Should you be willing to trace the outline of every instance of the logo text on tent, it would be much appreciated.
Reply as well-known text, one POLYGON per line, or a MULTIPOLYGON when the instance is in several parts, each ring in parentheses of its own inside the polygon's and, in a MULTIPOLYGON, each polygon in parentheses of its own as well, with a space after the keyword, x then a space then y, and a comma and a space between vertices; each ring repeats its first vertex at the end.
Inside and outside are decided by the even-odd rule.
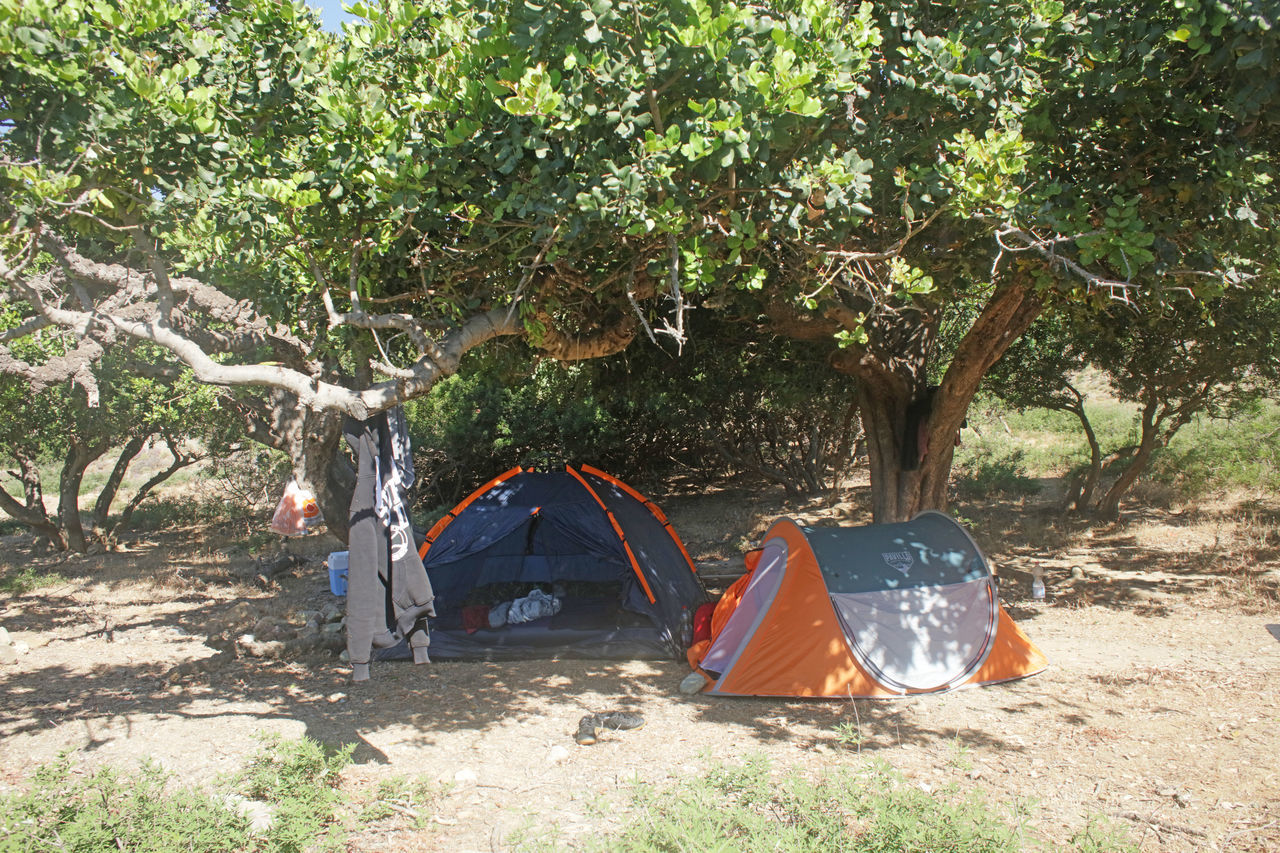
POLYGON ((913 555, 908 551, 897 551, 893 552, 882 552, 882 557, 888 566, 902 573, 904 576, 908 574, 914 563, 913 555))

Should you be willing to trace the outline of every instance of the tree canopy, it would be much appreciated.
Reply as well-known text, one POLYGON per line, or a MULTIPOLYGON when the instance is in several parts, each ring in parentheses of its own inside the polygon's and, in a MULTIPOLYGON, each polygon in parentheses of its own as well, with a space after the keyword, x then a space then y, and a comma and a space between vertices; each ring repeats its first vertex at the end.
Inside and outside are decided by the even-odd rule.
MULTIPOLYGON (((22 322, 0 340, 0 368, 36 378, 8 343, 39 327, 57 327, 74 342, 83 365, 127 337, 160 344, 204 382, 268 387, 312 410, 362 416, 425 393, 470 349, 500 335, 520 335, 548 355, 567 361, 619 351, 639 335, 684 341, 686 308, 697 303, 784 333, 829 340, 835 362, 857 378, 880 519, 944 503, 952 437, 983 374, 1045 306, 1177 291, 1205 297, 1274 280, 1278 85, 1275 29, 1262 3, 1146 0, 1123 16, 1101 2, 843 4, 813 0, 768 3, 553 0, 356 4, 362 22, 326 35, 303 4, 257 0, 215 13, 196 3, 0 0, 0 216, 5 232, 0 277, 22 322), (975 318, 952 350, 938 349, 938 326, 956 313, 975 318), (924 459, 908 459, 907 445, 935 448, 924 459)), ((91 371, 66 373, 91 391, 91 371)))

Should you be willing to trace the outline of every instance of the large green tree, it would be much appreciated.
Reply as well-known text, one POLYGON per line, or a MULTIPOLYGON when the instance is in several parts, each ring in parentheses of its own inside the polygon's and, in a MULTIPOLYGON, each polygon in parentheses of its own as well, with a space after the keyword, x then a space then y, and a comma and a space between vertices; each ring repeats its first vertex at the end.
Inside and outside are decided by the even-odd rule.
MULTIPOLYGON (((161 345, 205 382, 263 387, 315 415, 301 432, 333 444, 335 413, 360 417, 427 392, 469 349, 500 335, 522 335, 552 357, 571 360, 618 351, 643 329, 683 341, 685 298, 725 278, 723 255, 757 250, 768 228, 732 216, 737 199, 763 197, 776 218, 795 217, 821 182, 836 224, 855 214, 862 161, 840 142, 826 111, 855 91, 875 34, 867 19, 826 3, 788 2, 773 13, 747 7, 645 3, 449 3, 357 9, 367 20, 338 40, 322 33, 303 5, 250 3, 213 15, 192 4, 0 3, 5 254, 0 274, 14 303, 28 309, 21 331, 52 325, 78 333, 85 352, 72 377, 90 390, 95 353, 131 336, 161 345)), ((730 278, 758 287, 764 267, 734 265, 730 278)), ((8 371, 32 376, 34 368, 7 354, 8 371)))
POLYGON ((865 97, 850 104, 862 154, 875 162, 866 202, 873 210, 838 251, 795 256, 794 283, 768 288, 764 316, 795 335, 839 336, 834 361, 855 377, 869 446, 876 519, 893 520, 946 503, 954 437, 984 373, 1040 313, 1066 306, 1106 311, 1114 301, 1198 312, 1227 288, 1274 288, 1278 257, 1276 231, 1280 88, 1274 75, 1259 72, 1279 60, 1277 28, 1264 3, 1147 0, 1118 16, 1110 4, 1085 2, 965 3, 955 8, 926 3, 876 6, 876 22, 882 37, 865 97))
MULTIPOLYGON (((178 471, 203 457, 203 450, 219 446, 231 424, 212 387, 196 384, 188 371, 178 372, 158 362, 156 348, 141 345, 109 351, 95 364, 92 406, 84 388, 70 379, 46 383, 0 372, 0 456, 9 467, 0 478, 0 510, 59 548, 83 552, 93 545, 111 547, 130 523, 135 509, 162 483, 178 471), (146 447, 165 448, 172 460, 122 495, 127 472, 146 447), (81 495, 89 465, 108 459, 109 470, 88 510, 89 529, 84 524, 81 495), (47 473, 56 472, 57 509, 51 512, 45 501, 47 473)), ((16 347, 27 363, 40 368, 67 356, 63 336, 42 332, 28 337, 16 347)))

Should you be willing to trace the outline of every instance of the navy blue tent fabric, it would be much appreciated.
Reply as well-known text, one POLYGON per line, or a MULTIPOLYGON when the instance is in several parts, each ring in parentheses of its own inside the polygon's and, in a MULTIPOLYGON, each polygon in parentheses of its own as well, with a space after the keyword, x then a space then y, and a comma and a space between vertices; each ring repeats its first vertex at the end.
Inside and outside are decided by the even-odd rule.
POLYGON ((429 543, 423 559, 442 619, 433 623, 434 656, 449 656, 445 649, 456 648, 460 656, 510 657, 564 652, 579 657, 630 657, 679 656, 687 643, 686 630, 694 610, 707 598, 686 554, 664 521, 638 496, 591 468, 582 472, 520 472, 472 497, 429 543), (607 584, 617 588, 614 600, 595 603, 567 600, 562 615, 530 625, 457 637, 457 644, 438 636, 453 631, 448 619, 471 601, 473 591, 490 585, 512 583, 553 584, 557 582, 607 584), (568 644, 557 648, 557 637, 568 644))
MULTIPOLYGON (((640 567, 687 566, 688 562, 684 552, 651 510, 617 485, 587 471, 584 476, 623 529, 627 541, 640 567)), ((697 577, 690 571, 654 571, 648 579, 664 622, 686 633, 691 630, 692 616, 704 593, 697 577)), ((687 648, 691 637, 681 636, 679 641, 687 648)))

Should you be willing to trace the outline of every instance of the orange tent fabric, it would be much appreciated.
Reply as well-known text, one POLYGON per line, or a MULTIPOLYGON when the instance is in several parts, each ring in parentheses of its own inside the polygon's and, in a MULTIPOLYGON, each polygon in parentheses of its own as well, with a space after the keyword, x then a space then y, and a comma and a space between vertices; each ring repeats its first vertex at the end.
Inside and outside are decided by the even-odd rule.
POLYGON ((933 512, 891 531, 882 525, 873 532, 804 528, 789 519, 778 520, 766 535, 761 564, 731 586, 717 603, 711 639, 688 650, 689 662, 711 681, 707 693, 722 695, 887 698, 1021 678, 1043 670, 1048 661, 999 606, 990 570, 971 538, 949 518, 933 512))

